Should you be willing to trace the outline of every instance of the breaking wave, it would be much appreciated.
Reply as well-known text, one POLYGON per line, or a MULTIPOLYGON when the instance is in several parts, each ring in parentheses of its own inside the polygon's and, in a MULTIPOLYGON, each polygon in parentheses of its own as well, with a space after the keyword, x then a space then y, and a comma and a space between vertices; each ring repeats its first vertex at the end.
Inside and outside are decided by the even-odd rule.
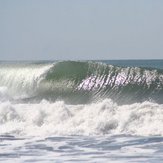
POLYGON ((7 98, 20 100, 35 101, 46 99, 51 101, 62 100, 68 103, 72 103, 82 104, 107 98, 110 98, 114 101, 120 104, 127 104, 136 102, 151 101, 159 103, 163 103, 163 70, 156 69, 152 68, 128 67, 121 67, 109 65, 102 63, 90 62, 86 62, 64 61, 66 62, 46 63, 14 64, 0 64, 0 97, 3 95, 1 101, 7 98))
POLYGON ((95 135, 118 134, 125 134, 146 136, 153 135, 163 135, 163 128, 161 127, 163 123, 163 105, 150 102, 137 103, 128 105, 123 105, 119 106, 110 99, 105 99, 105 100, 95 103, 83 105, 68 105, 61 101, 53 103, 44 100, 37 104, 13 104, 10 102, 6 102, 0 103, 0 135, 9 134, 23 136, 38 136, 67 135, 95 135))
POLYGON ((0 135, 6 134, 32 136, 71 135, 95 135, 118 134, 143 135, 163 135, 163 128, 159 127, 163 124, 163 70, 152 68, 130 67, 122 67, 110 65, 104 63, 88 62, 62 61, 64 62, 44 63, 0 63, 0 135))

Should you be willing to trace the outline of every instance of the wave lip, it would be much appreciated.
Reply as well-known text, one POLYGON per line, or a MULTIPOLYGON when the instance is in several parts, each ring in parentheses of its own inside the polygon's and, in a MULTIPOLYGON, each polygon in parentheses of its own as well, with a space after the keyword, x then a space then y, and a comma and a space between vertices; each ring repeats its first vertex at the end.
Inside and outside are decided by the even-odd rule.
POLYGON ((37 64, 12 64, 10 65, 6 64, 2 64, 0 70, 0 87, 6 87, 7 90, 8 88, 8 93, 14 98, 30 97, 31 96, 34 94, 39 86, 40 81, 44 78, 44 74, 54 65, 52 64, 41 65, 37 64))

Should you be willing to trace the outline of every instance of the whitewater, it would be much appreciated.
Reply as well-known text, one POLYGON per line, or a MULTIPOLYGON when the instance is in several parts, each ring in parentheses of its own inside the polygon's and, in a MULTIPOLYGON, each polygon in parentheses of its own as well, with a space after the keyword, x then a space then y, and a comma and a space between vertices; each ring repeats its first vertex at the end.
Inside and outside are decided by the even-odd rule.
POLYGON ((98 162, 162 162, 163 158, 163 63, 162 59, 147 61, 57 61, 53 62, 49 61, 37 62, 0 62, 0 162, 98 162))

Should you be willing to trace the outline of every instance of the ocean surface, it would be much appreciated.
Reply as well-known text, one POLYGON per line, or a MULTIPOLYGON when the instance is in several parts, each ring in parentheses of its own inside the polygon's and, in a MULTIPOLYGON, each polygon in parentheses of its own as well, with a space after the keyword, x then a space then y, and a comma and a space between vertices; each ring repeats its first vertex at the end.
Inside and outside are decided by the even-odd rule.
POLYGON ((163 161, 163 60, 104 60, 102 61, 17 61, 12 62, 4 61, 0 61, 0 162, 11 163, 31 162, 48 163, 77 162, 98 163, 117 162, 124 163, 131 162, 158 163, 163 161))

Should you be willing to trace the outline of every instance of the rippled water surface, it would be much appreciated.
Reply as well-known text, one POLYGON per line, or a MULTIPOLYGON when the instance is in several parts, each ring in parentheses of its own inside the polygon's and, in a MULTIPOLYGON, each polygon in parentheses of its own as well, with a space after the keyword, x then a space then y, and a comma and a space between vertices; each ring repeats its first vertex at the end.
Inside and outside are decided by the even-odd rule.
POLYGON ((137 137, 125 135, 116 135, 100 137, 84 136, 65 136, 63 137, 59 136, 43 138, 44 139, 38 138, 18 138, 8 135, 1 135, 0 139, 1 141, 0 145, 1 149, 0 157, 0 161, 5 162, 162 162, 163 158, 163 137, 137 137))

